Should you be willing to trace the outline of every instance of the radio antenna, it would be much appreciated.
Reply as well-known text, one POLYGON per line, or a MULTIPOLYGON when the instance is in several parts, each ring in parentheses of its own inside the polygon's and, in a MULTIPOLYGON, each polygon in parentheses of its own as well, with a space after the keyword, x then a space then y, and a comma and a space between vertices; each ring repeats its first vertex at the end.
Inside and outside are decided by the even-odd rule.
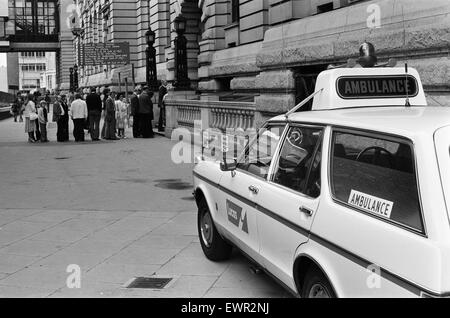
POLYGON ((315 92, 306 98, 301 102, 285 114, 285 118, 288 119, 290 115, 298 110, 306 104, 313 98, 318 94, 322 92, 323 90, 323 88, 315 92))
POLYGON ((408 63, 409 61, 408 52, 406 48, 406 26, 405 21, 404 8, 403 4, 401 5, 402 13, 403 27, 404 47, 406 56, 405 71, 405 88, 406 96, 405 107, 411 107, 409 96, 408 76, 408 63))

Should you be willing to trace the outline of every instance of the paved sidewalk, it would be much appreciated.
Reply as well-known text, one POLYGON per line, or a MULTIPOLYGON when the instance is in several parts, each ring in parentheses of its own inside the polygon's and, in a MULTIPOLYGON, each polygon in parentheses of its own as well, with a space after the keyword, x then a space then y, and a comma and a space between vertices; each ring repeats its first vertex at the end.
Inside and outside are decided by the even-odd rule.
POLYGON ((23 125, 9 119, 0 122, 0 297, 287 297, 287 293, 267 276, 250 274, 248 261, 236 252, 230 261, 222 263, 209 262, 203 255, 197 238, 196 219, 196 207, 192 197, 192 164, 176 165, 172 163, 170 155, 173 142, 161 136, 151 140, 129 139, 113 142, 55 143, 55 128, 49 131, 50 144, 28 144, 23 125), (174 278, 164 290, 128 289, 124 287, 134 276, 153 276, 174 278), (71 263, 81 267, 81 289, 66 288, 66 281, 70 274, 66 270, 71 263))

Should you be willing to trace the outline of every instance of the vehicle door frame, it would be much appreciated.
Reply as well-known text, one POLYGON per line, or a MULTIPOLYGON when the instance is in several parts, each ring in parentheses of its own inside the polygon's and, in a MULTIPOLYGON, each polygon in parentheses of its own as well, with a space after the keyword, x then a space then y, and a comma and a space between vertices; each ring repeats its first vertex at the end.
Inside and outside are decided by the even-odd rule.
MULTIPOLYGON (((285 219, 283 216, 271 210, 268 216, 276 222, 280 222, 282 226, 294 231, 299 235, 304 236, 304 239, 299 240, 298 245, 296 242, 292 248, 289 256, 288 265, 284 269, 277 266, 277 262, 273 259, 269 259, 262 254, 261 257, 265 267, 278 279, 291 289, 295 290, 295 284, 293 274, 293 267, 297 251, 300 246, 308 242, 315 217, 320 209, 320 201, 324 193, 322 185, 327 182, 326 175, 324 175, 324 169, 325 159, 327 155, 327 149, 325 149, 325 142, 328 135, 328 125, 321 123, 297 122, 287 122, 286 128, 273 159, 266 182, 269 186, 282 191, 287 191, 289 195, 298 198, 298 206, 311 205, 306 203, 302 204, 305 200, 310 200, 315 206, 312 216, 304 215, 301 211, 295 210, 299 217, 304 219, 309 223, 308 228, 304 228, 292 220, 285 219), (287 133, 294 127, 313 128, 321 130, 321 134, 317 141, 311 158, 315 158, 320 150, 321 151, 320 160, 320 175, 321 185, 320 194, 315 198, 303 193, 307 186, 312 171, 313 165, 310 166, 305 179, 306 183, 303 192, 297 191, 283 185, 276 183, 273 179, 275 170, 278 166, 279 161, 283 147, 287 141, 287 133)), ((261 216, 268 214, 261 210, 267 210, 265 206, 261 204, 261 199, 257 197, 257 203, 258 215, 261 219, 258 221, 259 233, 263 228, 261 216)), ((260 251, 262 248, 262 240, 260 235, 260 251)))
MULTIPOLYGON (((259 263, 262 263, 259 255, 260 249, 260 244, 258 220, 258 213, 256 199, 251 199, 249 194, 247 195, 239 194, 234 192, 223 185, 225 174, 228 173, 232 174, 234 172, 224 172, 221 176, 219 182, 219 187, 220 191, 224 192, 226 196, 234 197, 241 204, 250 207, 255 214, 256 241, 258 246, 258 250, 254 252, 250 251, 251 247, 243 241, 240 237, 235 235, 230 229, 227 219, 228 212, 225 205, 224 222, 221 227, 228 235, 228 239, 238 246, 248 256, 259 263)), ((237 165, 235 173, 237 174, 241 174, 254 179, 255 183, 262 185, 267 182, 274 160, 277 156, 282 139, 283 141, 287 130, 288 124, 286 121, 267 121, 256 133, 255 138, 249 140, 241 154, 236 159, 238 163, 243 159, 251 146, 256 142, 259 137, 262 130, 271 127, 278 126, 283 127, 282 132, 279 137, 279 141, 274 149, 273 154, 266 178, 260 176, 241 168, 237 165)), ((231 180, 237 176, 230 176, 231 180)))

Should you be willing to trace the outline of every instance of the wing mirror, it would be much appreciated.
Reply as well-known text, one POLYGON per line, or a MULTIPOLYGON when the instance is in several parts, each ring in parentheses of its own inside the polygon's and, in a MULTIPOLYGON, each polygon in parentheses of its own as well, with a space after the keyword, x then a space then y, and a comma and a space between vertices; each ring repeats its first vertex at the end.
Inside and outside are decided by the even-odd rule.
POLYGON ((224 159, 220 164, 220 169, 225 172, 228 171, 235 171, 237 168, 237 160, 235 159, 224 159))

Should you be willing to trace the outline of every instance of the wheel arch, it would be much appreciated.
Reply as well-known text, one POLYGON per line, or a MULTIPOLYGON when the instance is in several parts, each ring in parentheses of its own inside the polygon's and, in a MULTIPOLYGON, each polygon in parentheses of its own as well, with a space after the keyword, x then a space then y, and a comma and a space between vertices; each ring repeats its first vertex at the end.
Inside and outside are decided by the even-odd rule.
POLYGON ((195 188, 195 189, 193 194, 196 202, 197 206, 198 207, 201 200, 204 200, 208 206, 209 209, 212 217, 215 219, 215 215, 216 209, 214 208, 211 195, 208 190, 204 185, 200 184, 195 188))
POLYGON ((330 275, 325 271, 323 267, 315 258, 310 255, 305 253, 300 253, 295 260, 293 268, 293 276, 296 288, 297 288, 297 292, 300 296, 302 293, 302 289, 304 285, 306 275, 308 271, 311 267, 314 267, 320 271, 321 271, 328 281, 336 297, 339 297, 339 294, 335 287, 332 279, 330 279, 330 275))

